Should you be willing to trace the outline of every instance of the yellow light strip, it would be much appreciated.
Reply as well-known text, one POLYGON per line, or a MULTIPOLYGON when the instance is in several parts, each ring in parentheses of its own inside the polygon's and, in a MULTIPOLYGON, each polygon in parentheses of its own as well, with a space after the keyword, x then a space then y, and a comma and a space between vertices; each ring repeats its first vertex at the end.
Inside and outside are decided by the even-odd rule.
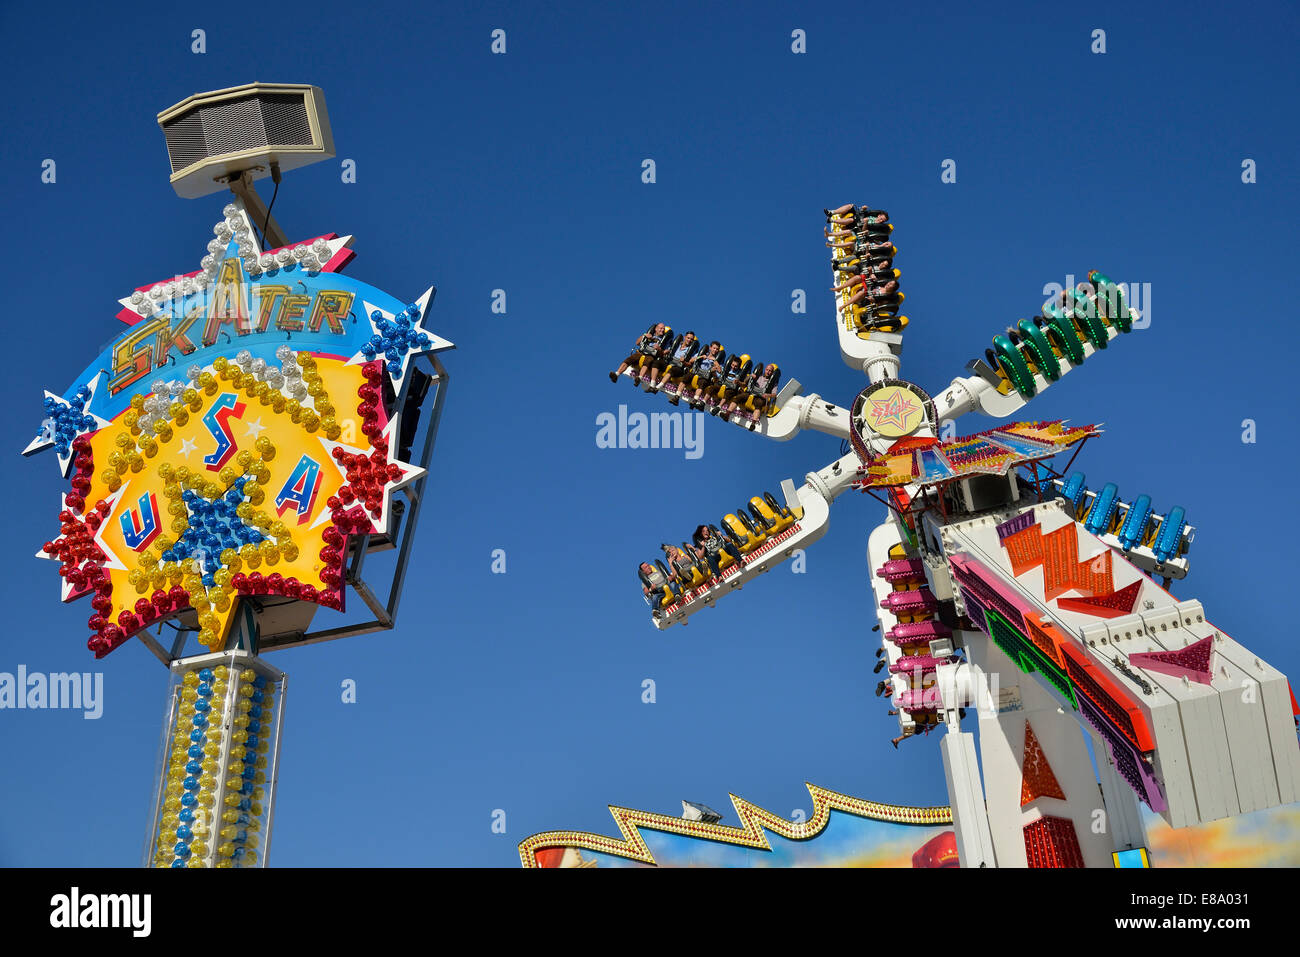
POLYGON ((873 820, 910 826, 941 826, 953 823, 949 806, 913 807, 884 804, 859 799, 806 783, 813 802, 813 815, 803 822, 790 822, 735 795, 729 795, 742 826, 736 827, 707 823, 614 806, 608 806, 622 835, 620 839, 580 831, 551 831, 534 834, 519 844, 521 864, 526 868, 537 868, 536 851, 558 847, 575 847, 653 865, 657 864, 639 829, 643 828, 736 846, 771 851, 765 830, 791 840, 809 840, 821 834, 834 810, 873 820))

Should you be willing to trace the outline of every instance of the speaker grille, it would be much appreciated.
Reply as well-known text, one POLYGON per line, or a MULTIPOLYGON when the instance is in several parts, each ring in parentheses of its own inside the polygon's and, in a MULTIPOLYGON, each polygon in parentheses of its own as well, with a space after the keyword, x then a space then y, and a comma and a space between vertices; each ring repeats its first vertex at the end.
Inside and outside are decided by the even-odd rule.
POLYGON ((254 149, 312 146, 313 138, 304 96, 296 94, 259 94, 255 93, 205 106, 164 123, 163 127, 173 174, 212 156, 254 149))
POLYGON ((262 97, 264 126, 268 140, 272 144, 290 146, 310 146, 314 142, 304 97, 291 94, 271 94, 262 97))

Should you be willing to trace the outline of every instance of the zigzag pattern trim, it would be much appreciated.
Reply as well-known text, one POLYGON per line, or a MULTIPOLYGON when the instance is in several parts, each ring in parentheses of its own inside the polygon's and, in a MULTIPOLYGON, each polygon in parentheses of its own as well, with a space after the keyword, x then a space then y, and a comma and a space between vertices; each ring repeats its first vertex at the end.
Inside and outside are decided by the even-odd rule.
POLYGON ((806 783, 813 805, 813 814, 803 822, 792 822, 732 794, 732 804, 741 823, 739 827, 707 823, 615 806, 608 806, 621 834, 621 839, 581 831, 551 831, 534 834, 519 844, 521 864, 526 868, 537 868, 536 853, 546 848, 573 847, 611 855, 656 866, 654 857, 640 832, 641 828, 770 852, 767 830, 789 840, 809 840, 818 836, 829 821, 832 810, 874 820, 910 826, 944 826, 953 822, 951 808, 947 806, 913 807, 877 803, 856 798, 806 783))

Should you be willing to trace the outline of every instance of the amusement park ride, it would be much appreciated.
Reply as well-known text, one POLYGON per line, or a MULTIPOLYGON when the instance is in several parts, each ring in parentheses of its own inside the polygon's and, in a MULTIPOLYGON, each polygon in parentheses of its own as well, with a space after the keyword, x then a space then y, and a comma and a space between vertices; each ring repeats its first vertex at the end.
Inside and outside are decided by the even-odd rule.
POLYGON ((836 330, 842 358, 870 380, 849 406, 832 404, 790 380, 776 392, 767 366, 652 326, 619 372, 643 386, 781 441, 809 428, 841 438, 842 455, 800 485, 782 483, 784 503, 766 493, 664 554, 666 559, 641 565, 641 582, 657 629, 679 624, 816 541, 827 529, 830 505, 845 491, 861 490, 889 507, 888 519, 868 534, 867 551, 880 637, 877 695, 888 698, 902 739, 937 730, 951 808, 901 808, 864 802, 809 785, 815 814, 795 824, 734 797, 740 828, 611 807, 623 839, 568 830, 534 835, 519 845, 526 866, 561 866, 581 861, 584 848, 617 859, 656 863, 642 829, 768 851, 764 828, 796 842, 818 836, 832 811, 902 824, 953 824, 952 848, 962 867, 1148 866, 1141 802, 1177 828, 1300 800, 1300 758, 1294 716, 1299 712, 1286 677, 1211 623, 1201 602, 1173 597, 1168 584, 1186 575, 1193 532, 1180 506, 1157 514, 1146 494, 1122 502, 1113 482, 1089 491, 1082 473, 1052 469, 1047 460, 1070 449, 1070 464, 1097 427, 1023 421, 958 438, 949 424, 968 411, 1004 418, 1134 327, 1123 288, 1098 271, 995 340, 982 357, 935 395, 898 376, 905 318, 887 213, 848 205, 826 213, 837 297, 836 330), (969 724, 978 725, 980 762, 969 724))
POLYGON ((191 198, 231 191, 197 271, 138 288, 121 301, 121 332, 62 395, 46 392, 41 430, 23 454, 53 448, 61 477, 72 481, 62 496, 59 533, 37 555, 59 562, 64 602, 90 596, 89 648, 99 659, 136 636, 172 673, 145 866, 240 867, 266 865, 284 709, 285 676, 260 657, 269 651, 393 628, 448 377, 436 354, 453 346, 425 328, 433 288, 409 304, 339 272, 352 258, 352 237, 327 234, 290 244, 252 184, 270 175, 278 191, 282 172, 335 155, 322 92, 315 86, 255 83, 190 97, 160 115, 178 195, 191 198), (372 617, 311 630, 318 607, 343 612, 349 588, 372 617), (393 551, 386 600, 361 576, 367 556, 393 551))

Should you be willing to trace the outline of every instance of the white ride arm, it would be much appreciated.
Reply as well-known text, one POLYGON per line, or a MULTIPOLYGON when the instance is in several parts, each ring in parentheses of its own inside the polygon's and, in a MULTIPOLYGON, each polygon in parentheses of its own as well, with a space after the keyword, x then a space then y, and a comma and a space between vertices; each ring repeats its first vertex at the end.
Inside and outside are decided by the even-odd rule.
POLYGON ((739 564, 733 563, 723 570, 719 579, 711 579, 684 594, 678 601, 664 609, 659 616, 652 619, 655 626, 661 630, 678 623, 683 623, 694 613, 705 607, 712 607, 718 597, 740 589, 747 582, 786 560, 797 550, 804 548, 824 535, 829 521, 829 506, 838 496, 851 487, 860 463, 855 453, 849 453, 819 471, 808 474, 804 485, 796 490, 789 480, 783 483, 786 504, 797 519, 792 525, 770 536, 743 554, 739 564))
MULTIPOLYGON (((977 410, 991 416, 1001 418, 1011 415, 1026 405, 1029 400, 1014 389, 1005 394, 989 379, 1000 377, 981 358, 967 366, 979 369, 981 374, 955 378, 943 393, 934 397, 936 414, 939 421, 953 420, 968 412, 977 410)), ((1040 394, 1052 384, 1040 371, 1033 374, 1036 394, 1040 394)), ((1060 379, 1076 366, 1065 355, 1057 355, 1060 379)), ((1098 351, 1090 342, 1081 340, 1080 347, 1085 361, 1098 351)), ((1105 326, 1109 342, 1121 335, 1114 325, 1105 326)))
POLYGON ((787 441, 803 429, 812 429, 844 439, 849 438, 849 409, 824 401, 818 394, 799 395, 800 383, 796 380, 790 380, 779 394, 776 403, 778 410, 775 415, 762 418, 757 432, 778 441, 787 441))

